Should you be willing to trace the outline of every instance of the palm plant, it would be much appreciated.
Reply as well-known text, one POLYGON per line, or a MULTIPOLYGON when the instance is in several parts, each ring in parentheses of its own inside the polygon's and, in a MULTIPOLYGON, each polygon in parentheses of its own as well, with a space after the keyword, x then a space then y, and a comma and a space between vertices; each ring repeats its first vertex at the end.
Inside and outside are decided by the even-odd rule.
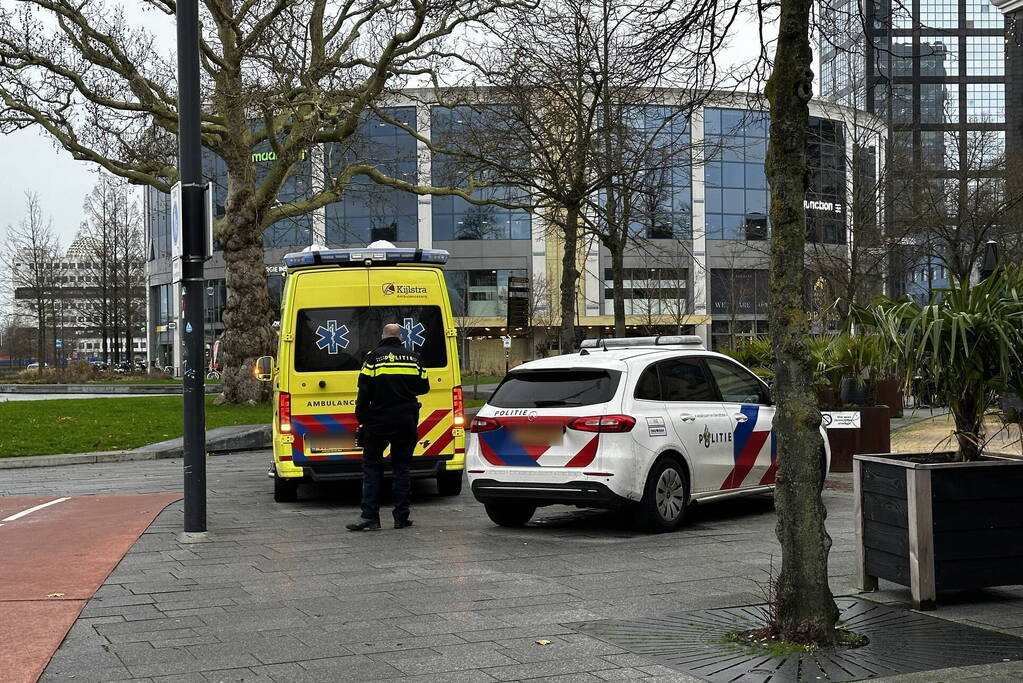
POLYGON ((1011 389, 1012 377, 1018 373, 1023 356, 1023 282, 1019 268, 1002 270, 973 286, 963 283, 942 292, 931 304, 921 306, 905 297, 897 300, 882 296, 867 308, 858 308, 855 313, 860 322, 875 328, 886 344, 897 351, 908 378, 921 371, 932 379, 937 399, 948 407, 954 419, 959 458, 965 462, 980 459, 984 441, 984 415, 994 403, 999 393, 1011 389))
POLYGON ((738 340, 734 348, 722 348, 720 352, 733 358, 745 366, 766 381, 770 382, 773 378, 773 364, 774 352, 770 337, 751 337, 738 340))

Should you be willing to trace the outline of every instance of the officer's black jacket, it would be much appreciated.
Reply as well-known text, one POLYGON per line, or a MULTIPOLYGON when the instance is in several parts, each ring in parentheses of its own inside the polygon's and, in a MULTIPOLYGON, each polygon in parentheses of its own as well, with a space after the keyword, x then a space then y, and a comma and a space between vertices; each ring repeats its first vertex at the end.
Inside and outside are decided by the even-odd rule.
POLYGON ((398 338, 387 338, 382 340, 377 348, 367 354, 358 379, 358 391, 355 413, 360 424, 373 425, 387 425, 397 420, 417 417, 420 405, 416 397, 430 391, 429 381, 421 364, 419 354, 413 350, 406 349, 398 338))

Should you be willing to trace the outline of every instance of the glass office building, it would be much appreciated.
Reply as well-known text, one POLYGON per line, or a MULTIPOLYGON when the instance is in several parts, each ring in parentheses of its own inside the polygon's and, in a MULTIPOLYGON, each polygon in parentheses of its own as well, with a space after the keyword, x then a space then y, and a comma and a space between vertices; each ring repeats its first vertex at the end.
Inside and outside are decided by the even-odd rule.
MULTIPOLYGON (((1005 30, 1003 17, 988 0, 831 0, 827 16, 835 23, 821 33, 820 91, 824 99, 867 110, 891 126, 887 157, 892 170, 888 184, 889 212, 886 220, 893 231, 908 230, 915 217, 928 210, 952 216, 947 221, 955 223, 957 207, 968 205, 973 182, 985 183, 1004 174, 999 166, 1006 144, 1005 71, 1005 30), (937 196, 954 198, 937 207, 937 196)), ((944 273, 936 255, 920 256, 933 241, 926 235, 914 236, 920 242, 892 255, 891 294, 910 293, 920 297, 920 271, 944 273)), ((947 278, 927 276, 927 289, 947 285, 947 278)))
MULTIPOLYGON (((664 90, 661 103, 644 107, 632 118, 635 135, 660 154, 660 162, 642 170, 639 195, 646 206, 628 222, 635 241, 625 252, 623 285, 629 333, 641 334, 695 331, 713 342, 766 332, 769 190, 764 169, 767 140, 766 103, 735 96, 713 96, 689 118, 671 106, 672 91, 664 90)), ((549 325, 556 325, 561 252, 561 234, 542 212, 471 203, 452 196, 416 196, 356 178, 347 188, 341 200, 297 219, 282 221, 265 229, 263 239, 271 298, 278 304, 283 285, 282 255, 315 244, 337 247, 361 246, 381 238, 401 245, 448 249, 452 256, 444 274, 456 317, 478 337, 498 338, 505 331, 509 277, 528 277, 533 283, 532 311, 549 325)), ((313 149, 286 185, 279 202, 300 201, 316 191, 318 179, 353 161, 374 165, 394 177, 442 186, 460 182, 458 165, 427 147, 391 121, 397 121, 434 140, 469 134, 476 112, 409 101, 386 110, 386 120, 368 116, 350 142, 313 149)), ((847 227, 851 188, 848 165, 852 121, 865 118, 875 122, 873 137, 880 143, 881 123, 861 112, 813 101, 807 151, 812 173, 806 203, 809 239, 841 255, 848 251, 847 227)), ((151 361, 159 367, 179 366, 180 332, 173 324, 180 296, 171 278, 168 195, 149 189, 146 203, 151 361)), ((581 336, 604 336, 614 321, 610 253, 589 237, 580 243, 578 321, 581 336)), ((221 316, 227 304, 226 265, 217 250, 206 268, 206 340, 211 343, 222 331, 221 316)), ((223 163, 209 154, 204 168, 215 189, 214 214, 222 218, 227 184, 223 163)), ((523 190, 501 186, 477 191, 479 199, 516 199, 523 190)), ((273 155, 256 150, 252 160, 262 174, 273 167, 273 155)))

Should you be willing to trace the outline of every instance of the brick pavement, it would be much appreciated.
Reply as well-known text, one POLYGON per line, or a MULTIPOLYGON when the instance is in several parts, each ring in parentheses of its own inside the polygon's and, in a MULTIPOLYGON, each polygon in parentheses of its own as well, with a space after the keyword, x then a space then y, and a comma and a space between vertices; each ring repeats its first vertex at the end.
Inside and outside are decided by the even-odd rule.
MULTIPOLYGON (((574 683, 621 680, 684 681, 695 680, 570 629, 573 622, 747 604, 761 600, 759 587, 780 555, 774 536, 775 518, 767 499, 738 500, 697 508, 689 525, 674 534, 654 536, 635 533, 613 513, 543 508, 529 529, 511 530, 494 527, 468 492, 457 498, 437 498, 430 482, 415 484, 413 528, 350 535, 342 524, 358 515, 350 486, 324 490, 291 506, 272 502, 266 453, 220 456, 209 460, 209 525, 213 543, 182 545, 175 539, 183 521, 180 502, 165 510, 90 601, 41 680, 254 681, 512 681, 536 679, 574 683)), ((0 472, 0 495, 167 491, 181 487, 179 459, 0 472)), ((848 487, 825 491, 832 537, 831 576, 836 594, 853 591, 852 505, 848 487)), ((989 590, 997 599, 985 610, 969 600, 941 612, 982 623, 995 612, 1002 630, 1023 631, 1023 593, 989 590)), ((902 589, 878 595, 885 600, 906 600, 909 594, 902 589)))

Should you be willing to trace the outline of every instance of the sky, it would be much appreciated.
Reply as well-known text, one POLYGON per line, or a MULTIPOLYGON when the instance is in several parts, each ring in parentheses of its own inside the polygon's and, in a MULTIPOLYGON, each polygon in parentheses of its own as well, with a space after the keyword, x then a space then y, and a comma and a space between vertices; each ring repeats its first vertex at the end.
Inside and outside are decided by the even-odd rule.
MULTIPOLYGON (((0 163, 0 235, 5 234, 8 227, 18 224, 23 218, 25 211, 25 191, 38 193, 45 214, 52 219, 53 228, 63 246, 67 246, 74 238, 83 220, 83 201, 97 181, 97 167, 93 164, 72 159, 69 153, 58 147, 38 128, 32 128, 8 135, 0 135, 0 158, 6 163, 0 163)), ((127 21, 144 22, 150 30, 157 29, 158 41, 172 49, 173 25, 166 19, 149 12, 144 13, 128 2, 125 7, 127 21)), ((747 26, 732 40, 732 44, 748 50, 757 37, 751 26, 747 26)))

